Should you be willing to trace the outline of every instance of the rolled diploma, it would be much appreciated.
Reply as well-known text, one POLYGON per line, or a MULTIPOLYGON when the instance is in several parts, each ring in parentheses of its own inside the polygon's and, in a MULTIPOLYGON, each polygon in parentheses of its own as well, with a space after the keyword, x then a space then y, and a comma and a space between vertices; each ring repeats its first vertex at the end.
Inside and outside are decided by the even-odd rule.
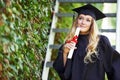
MULTIPOLYGON (((73 55, 74 49, 70 49, 69 53, 67 57, 69 59, 71 59, 73 55)), ((76 36, 78 36, 80 32, 80 27, 77 27, 76 32, 75 30, 75 35, 74 36, 78 35, 76 36)), ((77 45, 76 44, 75 42, 73 46, 77 45)))

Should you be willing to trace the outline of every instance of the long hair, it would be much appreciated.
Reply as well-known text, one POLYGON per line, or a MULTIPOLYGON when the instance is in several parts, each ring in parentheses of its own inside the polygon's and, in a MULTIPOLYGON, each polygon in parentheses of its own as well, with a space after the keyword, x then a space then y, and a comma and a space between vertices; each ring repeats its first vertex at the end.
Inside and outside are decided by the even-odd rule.
POLYGON ((74 36, 77 26, 77 22, 78 16, 73 22, 72 26, 65 40, 66 41, 71 40, 74 36))
POLYGON ((84 59, 84 62, 87 63, 89 62, 87 61, 93 62, 95 62, 91 60, 93 59, 91 58, 93 53, 94 54, 97 56, 98 56, 97 51, 97 47, 99 40, 98 31, 98 27, 94 19, 93 18, 92 26, 91 24, 89 35, 89 42, 86 49, 87 53, 84 59))
MULTIPOLYGON (((97 49, 96 49, 99 41, 98 30, 98 28, 95 20, 93 18, 92 23, 89 30, 89 42, 86 48, 86 51, 87 53, 84 59, 85 64, 86 63, 91 62, 93 62, 91 56, 92 58, 92 54, 95 54, 97 57, 98 53, 97 55, 97 49)), ((74 35, 76 30, 78 17, 77 17, 73 23, 69 33, 68 34, 66 38, 66 42, 68 40, 71 40, 72 39, 74 35)))

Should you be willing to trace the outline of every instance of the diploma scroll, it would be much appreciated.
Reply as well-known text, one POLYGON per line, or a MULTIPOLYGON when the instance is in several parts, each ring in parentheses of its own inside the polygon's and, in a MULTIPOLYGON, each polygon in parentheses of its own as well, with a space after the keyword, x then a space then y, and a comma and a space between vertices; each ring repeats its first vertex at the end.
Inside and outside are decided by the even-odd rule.
MULTIPOLYGON (((73 55, 74 49, 70 49, 69 53, 67 57, 69 59, 71 59, 73 55)), ((80 33, 80 27, 76 27, 78 28, 76 29, 74 37, 79 35, 80 33)), ((74 47, 76 44, 77 43, 74 43, 74 47)), ((77 38, 76 39, 77 41, 77 38)))

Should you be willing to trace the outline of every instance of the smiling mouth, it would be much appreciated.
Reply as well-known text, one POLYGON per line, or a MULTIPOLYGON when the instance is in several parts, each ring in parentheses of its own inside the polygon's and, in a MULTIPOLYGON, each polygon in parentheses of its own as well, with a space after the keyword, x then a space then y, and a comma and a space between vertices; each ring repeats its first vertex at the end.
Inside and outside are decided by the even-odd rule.
POLYGON ((85 28, 87 27, 81 26, 81 28, 85 28))

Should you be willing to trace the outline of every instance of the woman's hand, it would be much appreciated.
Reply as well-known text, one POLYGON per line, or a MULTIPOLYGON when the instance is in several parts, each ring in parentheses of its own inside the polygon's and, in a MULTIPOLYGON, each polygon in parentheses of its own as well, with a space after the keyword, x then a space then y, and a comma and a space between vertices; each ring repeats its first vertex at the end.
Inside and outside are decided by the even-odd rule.
POLYGON ((63 55, 64 65, 65 66, 67 58, 68 52, 69 54, 70 49, 76 49, 75 44, 76 43, 72 41, 68 43, 65 43, 63 49, 64 47, 63 51, 63 55))
POLYGON ((71 48, 72 49, 76 49, 75 44, 76 43, 72 41, 69 43, 65 43, 64 46, 64 54, 68 54, 71 48))

